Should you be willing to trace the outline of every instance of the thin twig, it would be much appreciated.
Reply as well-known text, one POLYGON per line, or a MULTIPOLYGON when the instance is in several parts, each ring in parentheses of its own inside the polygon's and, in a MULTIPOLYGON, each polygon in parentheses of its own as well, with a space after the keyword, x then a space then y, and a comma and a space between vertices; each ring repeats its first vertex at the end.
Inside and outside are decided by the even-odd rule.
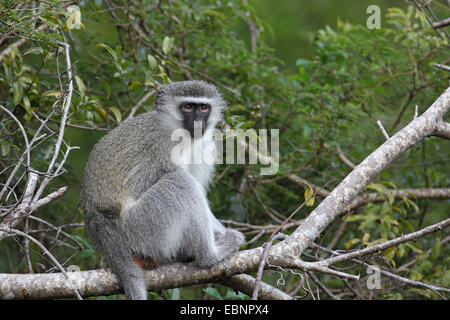
POLYGON ((80 294, 77 289, 73 284, 70 279, 70 278, 65 270, 57 260, 48 250, 48 249, 37 240, 23 232, 11 228, 5 227, 0 226, 0 230, 4 231, 2 232, 10 233, 27 238, 34 243, 42 250, 43 250, 45 255, 47 255, 63 274, 66 278, 67 279, 70 286, 74 291, 75 294, 79 300, 83 300, 80 294))
MULTIPOLYGON (((57 159, 59 154, 64 135, 65 126, 69 109, 71 102, 73 90, 73 81, 71 64, 70 55, 69 45, 65 42, 59 42, 55 42, 64 48, 65 52, 67 70, 68 82, 68 91, 63 104, 62 111, 62 115, 60 125, 59 132, 53 156, 50 163, 48 167, 47 174, 51 175, 57 159)), ((33 200, 37 201, 45 188, 52 179, 51 177, 46 176, 43 180, 33 200)), ((61 162, 60 167, 63 163, 65 162, 61 162)))
POLYGON ((380 120, 378 120, 377 123, 378 126, 386 139, 387 140, 391 139, 390 138, 388 134, 384 128, 380 120))
POLYGON ((442 64, 435 63, 434 66, 443 70, 450 72, 450 67, 446 65, 442 64))
POLYGON ((275 240, 280 239, 284 239, 288 236, 286 235, 281 233, 277 233, 274 237, 269 237, 268 241, 263 245, 263 251, 260 263, 258 267, 257 275, 255 281, 255 285, 252 297, 252 300, 257 300, 258 296, 258 292, 259 292, 262 275, 266 261, 267 255, 270 248, 275 240))

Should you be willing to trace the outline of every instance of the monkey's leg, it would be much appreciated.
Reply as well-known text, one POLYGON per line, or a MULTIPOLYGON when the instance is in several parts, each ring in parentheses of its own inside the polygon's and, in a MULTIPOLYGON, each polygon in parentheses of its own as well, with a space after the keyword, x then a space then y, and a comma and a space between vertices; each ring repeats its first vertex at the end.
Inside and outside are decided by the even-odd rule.
POLYGON ((182 170, 166 174, 154 185, 144 192, 138 200, 130 200, 127 205, 122 215, 124 229, 131 239, 132 248, 138 253, 150 258, 158 264, 169 263, 175 261, 183 261, 187 257, 194 257, 194 264, 201 267, 208 267, 213 266, 238 249, 243 240, 242 235, 236 231, 229 229, 224 230, 220 241, 215 241, 214 227, 219 228, 215 219, 210 211, 206 197, 199 183, 189 174, 182 170))
POLYGON ((147 300, 147 294, 146 285, 142 270, 134 260, 128 241, 123 235, 122 231, 118 227, 115 222, 105 217, 100 213, 95 213, 90 215, 90 219, 86 224, 87 230, 96 247, 103 255, 106 261, 107 265, 118 278, 123 287, 127 299, 136 300, 147 300))

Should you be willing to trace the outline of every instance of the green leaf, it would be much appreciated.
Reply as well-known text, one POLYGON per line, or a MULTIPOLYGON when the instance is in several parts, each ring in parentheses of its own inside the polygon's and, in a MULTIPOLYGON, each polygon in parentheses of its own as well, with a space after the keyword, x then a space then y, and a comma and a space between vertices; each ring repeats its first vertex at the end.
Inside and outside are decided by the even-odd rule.
POLYGON ((80 251, 80 256, 82 259, 87 258, 94 254, 95 252, 94 250, 90 249, 84 249, 80 251))
POLYGON ((57 90, 49 90, 45 92, 41 95, 45 97, 46 96, 51 96, 56 97, 61 96, 61 92, 57 90))
POLYGON ((351 222, 363 220, 366 218, 362 215, 354 214, 356 215, 352 215, 348 216, 345 218, 344 219, 345 222, 351 222))
POLYGON ((212 287, 208 287, 208 288, 203 289, 204 292, 211 296, 216 298, 220 300, 224 300, 223 299, 222 295, 218 292, 218 290, 212 287))
POLYGON ((407 220, 405 219, 401 219, 401 222, 412 232, 416 231, 415 230, 411 223, 407 220))
POLYGON ((23 91, 22 87, 19 82, 15 82, 13 85, 13 91, 14 89, 13 98, 13 102, 14 106, 19 104, 20 103, 22 99, 23 91))
POLYGON ((367 245, 368 247, 383 243, 384 242, 388 241, 387 240, 386 238, 382 238, 378 239, 368 243, 367 245))
POLYGON ((151 70, 155 70, 158 64, 157 61, 153 56, 154 55, 148 54, 147 57, 147 61, 148 59, 149 66, 151 70))
POLYGON ((116 55, 119 56, 120 56, 120 55, 122 51, 122 47, 121 45, 117 45, 115 51, 116 55))
POLYGON ((351 247, 356 244, 360 242, 360 239, 356 238, 352 238, 354 239, 349 240, 346 246, 346 251, 348 251, 350 247, 351 247))
POLYGON ((180 292, 179 288, 175 288, 173 289, 168 289, 167 292, 170 299, 171 300, 179 300, 180 298, 180 292))
POLYGON ((306 188, 308 189, 305 189, 304 195, 306 203, 306 206, 310 207, 314 205, 314 202, 315 198, 311 195, 313 194, 313 190, 310 188, 306 188))
POLYGON ((24 74, 18 78, 18 81, 28 84, 31 84, 32 83, 32 79, 30 75, 28 74, 24 74))
POLYGON ((103 48, 107 50, 110 55, 114 58, 115 61, 117 58, 116 52, 110 47, 107 45, 103 43, 99 43, 98 45, 97 43, 97 46, 103 48))
POLYGON ((90 244, 86 239, 76 235, 73 236, 73 237, 83 244, 85 247, 91 250, 94 250, 92 246, 90 244))
POLYGON ((432 251, 432 259, 435 260, 438 258, 439 258, 441 251, 441 243, 439 233, 438 234, 435 239, 432 251))
POLYGON ((106 119, 107 119, 107 113, 104 109, 104 108, 99 105, 98 103, 94 103, 93 105, 94 109, 98 112, 106 119))
POLYGON ((239 300, 244 300, 248 298, 249 298, 249 296, 239 291, 237 294, 233 289, 229 289, 226 294, 224 298, 224 300, 232 300, 230 299, 239 300))
POLYGON ((170 52, 173 47, 174 39, 173 37, 168 37, 166 36, 163 41, 162 50, 165 55, 166 55, 170 52))
POLYGON ((24 53, 24 56, 30 54, 42 54, 44 50, 40 47, 33 47, 29 49, 24 53))
POLYGON ((393 247, 389 248, 383 252, 383 256, 385 256, 390 262, 395 269, 396 265, 395 262, 393 258, 395 257, 395 251, 396 247, 393 247))
POLYGON ((27 113, 31 113, 31 104, 28 97, 26 96, 24 96, 22 100, 23 104, 24 107, 27 112, 27 113))
POLYGON ((135 80, 128 86, 130 87, 128 87, 130 91, 134 90, 135 89, 140 86, 141 86, 141 82, 139 81, 135 80))
POLYGON ((122 116, 120 110, 115 107, 111 107, 109 108, 114 115, 118 124, 119 123, 122 121, 122 116))
POLYGON ((6 140, 2 140, 0 143, 1 153, 2 157, 6 157, 9 154, 10 150, 10 143, 7 141, 6 140))
POLYGON ((422 253, 422 251, 420 247, 420 246, 415 243, 410 242, 406 242, 405 244, 404 242, 405 246, 406 246, 413 250, 414 251, 418 253, 422 253))
POLYGON ((385 188, 382 184, 376 183, 371 183, 369 184, 368 184, 366 188, 369 189, 375 190, 377 193, 382 194, 384 193, 385 188))
POLYGON ((244 122, 238 123, 235 127, 235 129, 246 129, 251 127, 255 124, 254 123, 253 121, 246 121, 248 122, 244 122))
POLYGON ((227 20, 227 17, 223 14, 213 10, 203 10, 201 13, 212 18, 218 18, 223 21, 227 20))
POLYGON ((163 83, 168 83, 169 81, 169 79, 166 72, 165 71, 165 70, 163 66, 159 65, 160 74, 163 80, 163 83))
POLYGON ((85 96, 86 88, 85 84, 84 83, 81 78, 77 75, 75 75, 74 78, 77 85, 78 89, 80 93, 80 96, 83 97, 85 96))
POLYGON ((361 240, 361 243, 366 246, 367 246, 368 242, 368 239, 369 241, 371 235, 369 233, 365 233, 361 240))
POLYGON ((107 95, 106 98, 106 99, 110 99, 109 98, 111 94, 111 90, 109 85, 107 81, 99 77, 97 77, 95 78, 101 81, 103 85, 107 95))

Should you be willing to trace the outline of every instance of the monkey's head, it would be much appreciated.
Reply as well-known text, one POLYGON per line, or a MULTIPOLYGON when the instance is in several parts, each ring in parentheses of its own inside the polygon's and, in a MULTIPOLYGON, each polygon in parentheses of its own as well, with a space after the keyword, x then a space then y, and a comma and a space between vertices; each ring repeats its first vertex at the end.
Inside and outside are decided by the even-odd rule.
POLYGON ((189 131, 194 139, 200 136, 194 133, 196 128, 201 129, 200 137, 204 134, 207 129, 213 129, 222 118, 222 113, 226 105, 221 95, 218 91, 215 86, 199 80, 174 82, 163 86, 158 92, 155 99, 155 110, 166 118, 168 124, 171 124, 171 129, 183 128, 189 131))

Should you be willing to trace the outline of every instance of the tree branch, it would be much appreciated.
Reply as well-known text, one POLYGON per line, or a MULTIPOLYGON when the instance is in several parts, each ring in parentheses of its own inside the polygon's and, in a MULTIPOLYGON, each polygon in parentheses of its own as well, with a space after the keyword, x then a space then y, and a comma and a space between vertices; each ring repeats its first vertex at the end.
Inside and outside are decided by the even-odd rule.
POLYGON ((412 241, 445 228, 450 225, 450 218, 449 218, 436 224, 429 226, 418 231, 401 236, 389 241, 363 249, 333 257, 320 261, 320 264, 328 266, 344 261, 351 259, 358 258, 370 254, 383 251, 388 248, 393 247, 405 242, 412 241))
MULTIPOLYGON (((11 52, 11 47, 14 47, 19 48, 26 43, 29 39, 25 38, 23 38, 19 40, 10 45, 10 46, 1 52, 0 53, 0 63, 4 58, 4 57, 10 54, 11 52)), ((41 25, 35 30, 38 31, 44 31, 47 27, 48 29, 48 25, 44 24, 42 25, 41 25)))

